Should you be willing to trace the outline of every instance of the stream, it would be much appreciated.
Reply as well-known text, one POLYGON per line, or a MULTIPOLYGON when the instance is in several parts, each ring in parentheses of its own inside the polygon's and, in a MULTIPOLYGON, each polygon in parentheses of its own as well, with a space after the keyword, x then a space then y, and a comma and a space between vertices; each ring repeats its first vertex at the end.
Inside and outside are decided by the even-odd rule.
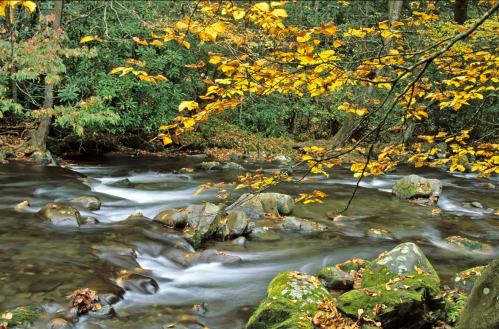
MULTIPOLYGON (((355 188, 356 180, 347 166, 328 169, 329 177, 315 175, 313 183, 283 183, 269 190, 297 197, 299 193, 321 190, 327 194, 323 204, 296 204, 292 215, 318 222, 329 227, 329 232, 306 233, 282 231, 275 220, 264 219, 254 221, 259 232, 249 236, 244 244, 211 240, 204 244, 201 249, 214 249, 242 258, 241 262, 228 264, 212 263, 185 267, 167 258, 172 249, 194 251, 191 246, 175 236, 175 230, 154 223, 142 217, 128 218, 131 214, 139 212, 150 219, 166 208, 183 208, 203 201, 218 203, 216 188, 207 190, 194 197, 199 185, 208 182, 234 182, 244 171, 196 172, 178 175, 171 172, 186 167, 195 168, 202 160, 187 158, 130 158, 110 157, 79 161, 79 165, 70 165, 66 168, 14 162, 0 166, 0 311, 28 305, 43 305, 52 317, 58 310, 68 308, 67 296, 95 278, 116 280, 118 275, 127 271, 148 270, 146 274, 158 282, 159 290, 155 293, 134 290, 125 292, 124 299, 113 305, 117 315, 111 319, 81 318, 74 328, 160 328, 164 325, 181 324, 188 328, 234 329, 242 328, 265 295, 269 282, 281 271, 293 270, 314 274, 320 270, 355 257, 370 260, 404 242, 414 242, 420 247, 440 276, 442 285, 454 287, 450 280, 456 273, 474 266, 487 264, 498 254, 499 216, 494 214, 499 208, 499 190, 483 187, 489 182, 499 186, 499 178, 477 179, 474 174, 450 173, 432 168, 415 168, 407 165, 398 166, 396 172, 363 180, 346 215, 353 220, 334 222, 328 219, 328 213, 344 209, 355 188), (58 227, 38 218, 36 212, 47 203, 68 200, 84 195, 98 197, 102 202, 101 210, 91 211, 79 208, 83 219, 91 215, 101 222, 94 226, 58 227), (396 180, 413 173, 428 178, 436 178, 442 181, 443 191, 438 203, 444 216, 430 216, 431 209, 401 200, 391 195, 391 189, 396 180), (442 238, 458 235, 492 246, 492 252, 472 252, 442 244, 442 238), (364 237, 369 228, 387 229, 395 239, 385 240, 364 237), (135 188, 110 186, 113 182, 126 178, 135 184, 135 188), (479 201, 485 209, 466 207, 463 202, 479 201), (28 200, 31 206, 23 211, 16 210, 16 204, 28 200), (203 303, 206 310, 205 315, 193 309, 193 305, 203 303)), ((283 164, 250 162, 241 164, 253 174, 258 169, 284 168, 283 164)), ((229 190, 229 201, 235 201, 245 190, 229 190)), ((296 177, 304 173, 305 167, 294 171, 296 177)), ((332 291, 335 297, 342 291, 332 291)))

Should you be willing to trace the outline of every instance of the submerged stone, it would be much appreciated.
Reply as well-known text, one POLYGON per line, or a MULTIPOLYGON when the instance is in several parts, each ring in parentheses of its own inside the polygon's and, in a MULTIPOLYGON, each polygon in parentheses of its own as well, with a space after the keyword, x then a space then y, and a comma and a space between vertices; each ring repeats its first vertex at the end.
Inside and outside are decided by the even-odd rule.
POLYGON ((50 203, 41 208, 38 213, 42 218, 51 222, 56 225, 66 225, 79 226, 85 224, 85 221, 81 217, 80 212, 76 209, 72 207, 62 206, 54 203, 50 203))
POLYGON ((369 237, 371 237, 383 239, 389 239, 387 240, 393 239, 393 237, 388 231, 380 229, 371 228, 366 232, 366 236, 369 237))
POLYGON ((490 246, 481 243, 477 241, 470 240, 466 238, 459 236, 455 236, 447 237, 442 241, 446 244, 452 245, 461 248, 471 251, 478 251, 486 249, 490 249, 490 246))
POLYGON ((478 279, 488 267, 489 266, 480 266, 469 269, 461 272, 455 275, 452 281, 453 281, 457 289, 462 293, 469 294, 474 286, 478 279))
POLYGON ((79 204, 84 207, 90 210, 99 210, 101 206, 101 201, 96 197, 87 196, 83 196, 81 197, 75 198, 70 202, 79 204))

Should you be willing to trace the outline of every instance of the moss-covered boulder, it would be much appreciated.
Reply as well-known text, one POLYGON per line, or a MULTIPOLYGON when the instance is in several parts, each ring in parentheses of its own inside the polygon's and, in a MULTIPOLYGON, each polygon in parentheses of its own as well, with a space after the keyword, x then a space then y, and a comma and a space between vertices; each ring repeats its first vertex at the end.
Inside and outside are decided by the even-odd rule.
POLYGON ((101 206, 101 202, 97 197, 87 196, 83 196, 81 197, 75 198, 70 202, 78 204, 90 210, 99 210, 101 206))
POLYGON ((431 325, 437 321, 445 318, 445 301, 442 297, 439 288, 440 280, 434 269, 419 248, 414 243, 403 243, 389 252, 381 255, 366 267, 360 289, 350 291, 340 296, 337 301, 337 308, 352 318, 357 318, 359 309, 368 310, 377 310, 373 320, 382 322, 383 328, 420 328, 431 325))
POLYGON ((297 305, 283 298, 279 298, 275 299, 271 298, 265 298, 260 304, 258 309, 253 314, 249 320, 245 328, 248 329, 288 329, 297 328, 312 329, 313 327, 297 305))
POLYGON ((363 268, 364 268, 370 264, 370 262, 369 261, 357 258, 353 258, 351 259, 346 261, 342 263, 338 266, 341 270, 345 272, 354 271, 358 271, 363 268))
POLYGON ((269 213, 277 215, 279 215, 276 197, 273 194, 269 193, 263 193, 258 195, 258 199, 262 205, 262 207, 265 213, 269 213))
POLYGON ((366 237, 369 237, 383 239, 389 239, 387 240, 393 239, 393 236, 387 231, 382 229, 372 228, 366 232, 366 237))
POLYGON ((183 232, 183 238, 192 244, 196 248, 204 241, 212 237, 215 233, 217 229, 221 215, 220 207, 211 203, 207 203, 204 205, 191 205, 184 210, 187 214, 187 221, 188 227, 183 232))
POLYGON ((436 201, 442 192, 442 184, 439 180, 435 179, 426 179, 422 177, 415 175, 409 175, 396 182, 392 190, 392 194, 404 199, 425 198, 436 197, 436 201))
POLYGON ((0 320, 0 325, 5 322, 7 323, 6 328, 10 329, 21 328, 27 328, 32 326, 35 320, 46 314, 45 309, 40 306, 27 306, 23 307, 19 307, 14 310, 9 311, 2 313, 0 320))
POLYGON ((198 166, 201 170, 210 171, 219 170, 223 170, 222 165, 218 162, 204 162, 200 164, 198 166))
POLYGON ((352 275, 335 267, 326 267, 320 271, 315 275, 319 280, 326 288, 333 289, 343 289, 348 290, 353 288, 354 283, 354 279, 352 275))
POLYGON ((455 275, 453 281, 457 289, 462 293, 469 294, 474 286, 479 277, 483 274, 483 272, 487 269, 488 265, 484 266, 480 266, 469 269, 461 272, 455 275))
POLYGON ((491 246, 482 243, 459 236, 455 236, 447 237, 442 241, 446 244, 454 246, 465 249, 471 251, 476 251, 489 250, 491 246))
POLYGON ((45 164, 52 164, 57 165, 60 161, 61 160, 56 157, 53 157, 49 151, 40 151, 33 153, 30 157, 34 159, 38 162, 45 164))
POLYGON ((272 280, 268 287, 267 294, 267 298, 283 298, 287 300, 296 301, 296 305, 303 311, 310 316, 314 316, 318 311, 317 306, 323 302, 323 296, 331 298, 330 294, 316 277, 304 273, 293 271, 286 271, 279 274, 272 280))
POLYGON ((42 218, 51 222, 56 225, 66 225, 79 226, 85 224, 85 221, 81 217, 80 212, 76 209, 72 207, 62 206, 54 203, 50 203, 41 208, 38 213, 42 218))
POLYGON ((262 205, 257 196, 249 193, 245 193, 238 200, 231 205, 226 208, 225 211, 228 214, 235 211, 240 211, 246 213, 248 218, 256 219, 260 219, 264 218, 264 210, 262 205))
POLYGON ((494 329, 499 328, 499 257, 496 257, 490 264, 486 271, 478 278, 466 302, 458 327, 460 329, 494 329))
POLYGON ((293 198, 290 196, 285 194, 277 193, 270 193, 275 196, 277 203, 277 208, 278 212, 282 215, 287 215, 291 214, 294 208, 295 203, 293 198))
POLYGON ((238 164, 234 162, 229 162, 225 164, 222 167, 223 170, 245 170, 245 168, 241 165, 238 164))
POLYGON ((184 228, 187 223, 187 217, 188 213, 185 211, 180 211, 180 209, 167 209, 162 211, 155 216, 152 221, 158 223, 160 223, 167 226, 179 228, 184 228))

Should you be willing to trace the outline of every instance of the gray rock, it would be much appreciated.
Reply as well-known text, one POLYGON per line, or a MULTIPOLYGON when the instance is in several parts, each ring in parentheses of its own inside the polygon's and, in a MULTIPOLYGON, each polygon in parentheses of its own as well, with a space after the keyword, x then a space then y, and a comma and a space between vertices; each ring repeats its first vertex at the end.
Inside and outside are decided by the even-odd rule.
POLYGON ((112 186, 127 187, 132 187, 134 184, 127 178, 116 181, 110 185, 112 186))
POLYGON ((53 203, 51 203, 44 206, 38 213, 43 219, 51 221, 54 225, 64 225, 79 226, 84 224, 85 222, 81 217, 80 212, 76 209, 72 207, 63 206, 53 203))
POLYGON ((239 211, 235 211, 230 213, 227 219, 227 227, 230 233, 229 234, 233 237, 237 237, 242 235, 246 233, 247 228, 248 224, 248 220, 246 214, 243 212, 239 211))
POLYGON ((389 240, 394 238, 388 231, 380 229, 371 228, 366 232, 366 236, 368 237, 372 237, 382 239, 387 239, 389 240))
POLYGON ((95 225, 99 223, 99 220, 97 218, 93 217, 87 217, 85 220, 86 225, 95 225))
POLYGON ((230 159, 232 161, 237 161, 239 160, 239 156, 236 154, 231 154, 230 159))
POLYGON ((240 246, 244 246, 245 245, 247 240, 246 239, 246 238, 242 236, 240 237, 239 237, 233 240, 232 243, 234 245, 240 246))
POLYGON ((264 218, 264 212, 263 207, 257 196, 253 195, 249 193, 245 193, 234 203, 226 208, 225 212, 228 214, 235 211, 240 211, 246 213, 247 217, 254 219, 259 219, 264 218))
POLYGON ((245 232, 244 235, 248 235, 252 233, 255 228, 255 226, 256 226, 254 222, 248 222, 248 224, 245 232))
POLYGON ((295 203, 294 200, 291 196, 285 194, 277 193, 271 193, 275 196, 277 203, 277 208, 280 214, 282 215, 286 215, 291 214, 294 208, 295 203))
POLYGON ((179 209, 166 209, 159 213, 154 217, 152 221, 158 223, 168 226, 173 227, 182 228, 186 226, 187 222, 188 212, 184 211, 179 212, 179 209))
POLYGON ((145 276, 140 274, 132 274, 121 277, 120 286, 127 291, 137 292, 143 294, 152 294, 156 293, 159 288, 159 286, 156 280, 150 277, 145 276))
POLYGON ((283 229, 287 229, 296 231, 300 231, 301 227, 301 221, 298 220, 292 217, 286 217, 283 219, 282 228, 283 229))
POLYGON ((489 188, 494 189, 496 188, 494 184, 490 183, 486 183, 484 186, 485 188, 489 188))
POLYGON ((204 162, 200 164, 199 163, 199 168, 206 171, 215 170, 223 170, 222 165, 218 162, 204 162))
POLYGON ((99 210, 101 206, 101 201, 96 197, 87 196, 83 196, 81 197, 75 198, 70 202, 79 204, 84 207, 90 210, 99 210))
POLYGON ((230 236, 230 231, 227 225, 226 224, 222 224, 217 227, 216 234, 216 238, 223 241, 230 236))
POLYGON ((354 282, 354 278, 347 272, 342 271, 334 267, 326 267, 319 272, 315 275, 321 282, 326 288, 333 289, 344 289, 349 290, 353 288, 354 282))
POLYGON ((264 212, 269 213, 277 215, 275 216, 279 215, 278 209, 277 200, 274 194, 270 193, 263 193, 258 195, 258 199, 262 205, 264 212))
POLYGON ((227 170, 244 170, 246 169, 242 166, 234 162, 230 162, 223 165, 222 169, 227 170))
POLYGON ((392 189, 392 193, 399 197, 407 199, 417 198, 421 197, 424 198, 435 197, 438 199, 442 192, 442 185, 440 181, 436 179, 426 179, 422 177, 415 175, 409 175, 396 182, 392 189))
POLYGON ((190 205, 185 211, 187 214, 187 223, 189 227, 183 231, 183 237, 188 241, 196 248, 204 241, 212 237, 216 231, 221 217, 220 208, 213 204, 207 203, 204 205, 190 205))
POLYGON ((34 152, 30 157, 34 159, 38 162, 45 164, 52 164, 56 165, 61 161, 56 161, 60 159, 58 159, 54 158, 49 151, 37 151, 39 152, 34 152))
POLYGON ((469 294, 479 278, 487 268, 487 266, 479 266, 461 272, 455 275, 452 281, 460 292, 465 294, 469 294))
POLYGON ((115 316, 116 315, 116 311, 114 309, 111 305, 102 305, 102 306, 99 310, 95 311, 91 311, 87 313, 88 317, 91 318, 105 319, 109 319, 115 316))
POLYGON ((241 258, 237 256, 228 255, 223 252, 218 252, 217 250, 209 249, 204 251, 195 253, 189 252, 181 253, 181 252, 174 254, 171 258, 171 260, 185 266, 192 266, 205 263, 221 263, 225 264, 237 262, 241 262, 241 258))
POLYGON ((49 329, 69 329, 74 327, 65 320, 66 319, 60 318, 53 318, 47 323, 46 328, 49 329))
POLYGON ((87 281, 81 286, 89 289, 97 291, 98 295, 101 299, 101 301, 111 305, 116 303, 124 297, 125 291, 124 289, 113 282, 107 279, 99 278, 98 276, 87 281))
POLYGON ((490 264, 487 270, 483 272, 476 282, 467 300, 458 325, 459 328, 474 329, 495 329, 499 328, 499 305, 498 301, 499 291, 499 257, 496 257, 490 264))
POLYGON ((286 162, 288 163, 292 161, 291 158, 283 155, 277 155, 279 156, 275 156, 274 159, 276 161, 282 162, 286 162))
POLYGON ((474 206, 472 207, 483 209, 483 205, 479 202, 471 202, 471 206, 474 206))

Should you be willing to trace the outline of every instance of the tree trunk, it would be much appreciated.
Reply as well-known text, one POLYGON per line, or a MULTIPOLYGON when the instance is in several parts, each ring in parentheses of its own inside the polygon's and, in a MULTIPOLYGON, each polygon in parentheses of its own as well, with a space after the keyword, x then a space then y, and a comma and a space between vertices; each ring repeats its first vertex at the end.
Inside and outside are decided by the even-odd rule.
POLYGON ((454 19, 457 23, 461 25, 464 24, 467 19, 468 1, 469 0, 456 0, 454 6, 454 19))
MULTIPOLYGON (((46 115, 41 117, 39 125, 36 132, 31 141, 31 146, 32 144, 35 150, 46 150, 46 143, 47 137, 49 133, 52 122, 52 115, 46 115)), ((64 0, 55 1, 54 8, 54 12, 55 18, 52 27, 53 30, 56 31, 60 28, 62 20, 63 9, 64 5, 64 0)), ((43 109, 49 109, 53 108, 54 102, 54 85, 51 83, 46 83, 45 88, 45 94, 43 106, 43 109)))
POLYGON ((14 32, 15 28, 14 23, 14 16, 13 18, 14 13, 13 8, 6 7, 5 14, 6 20, 7 22, 8 32, 11 50, 10 57, 10 61, 9 65, 8 72, 12 94, 12 98, 15 103, 18 103, 18 95, 16 83, 15 79, 11 77, 15 73, 14 56, 14 32))
MULTIPOLYGON (((345 146, 349 141, 358 124, 359 118, 355 113, 349 113, 345 119, 340 129, 332 139, 328 146, 333 149, 345 146)), ((403 5, 404 0, 389 0, 389 19, 391 23, 399 20, 403 5)), ((373 85, 369 85, 361 97, 358 101, 357 106, 360 109, 369 107, 369 104, 364 101, 371 98, 374 90, 373 85)), ((395 38, 391 38, 385 41, 381 54, 382 57, 387 54, 391 48, 395 38)), ((376 69, 375 74, 379 75, 381 69, 376 69)))

